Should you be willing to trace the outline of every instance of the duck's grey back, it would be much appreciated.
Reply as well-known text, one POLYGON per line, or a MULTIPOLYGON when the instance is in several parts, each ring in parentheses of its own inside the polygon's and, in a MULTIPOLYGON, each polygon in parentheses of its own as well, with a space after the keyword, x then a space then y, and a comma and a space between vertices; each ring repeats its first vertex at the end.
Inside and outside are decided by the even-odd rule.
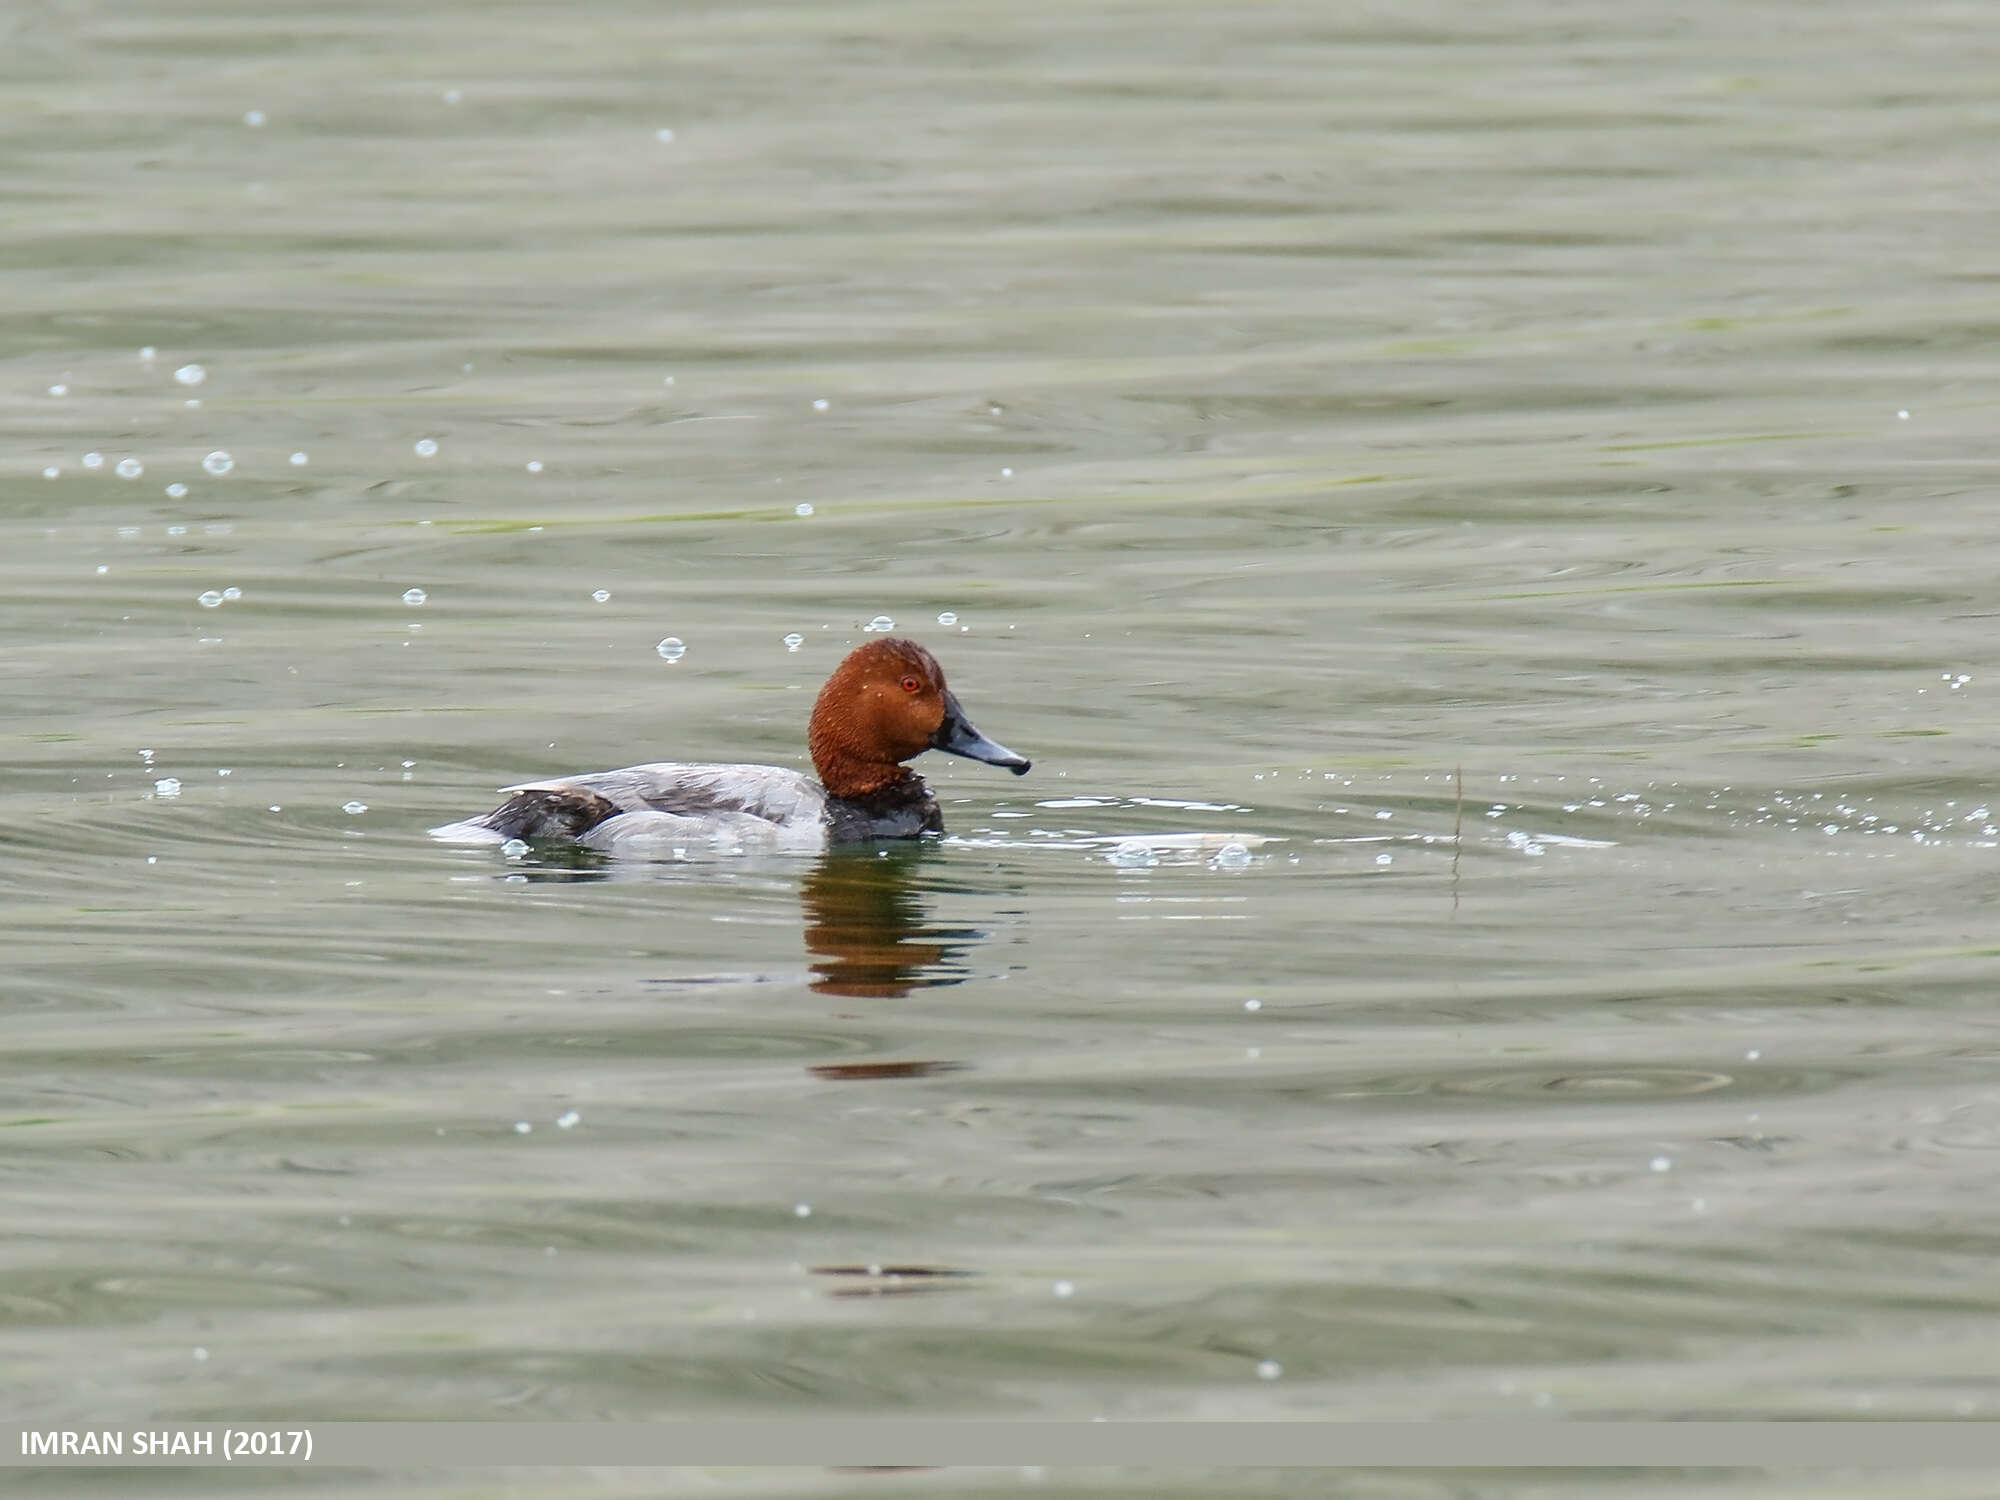
POLYGON ((606 799, 622 812, 658 811, 696 818, 719 814, 743 814, 782 826, 818 823, 823 816, 827 796, 817 781, 795 770, 768 766, 672 762, 655 763, 523 783, 502 789, 508 794, 579 787, 606 799))
POLYGON ((434 837, 456 842, 498 842, 508 838, 569 837, 598 848, 643 838, 720 836, 736 838, 767 832, 786 840, 824 841, 827 797, 817 782, 799 772, 777 767, 700 763, 654 763, 612 770, 543 779, 505 787, 503 806, 481 817, 431 830, 434 837))

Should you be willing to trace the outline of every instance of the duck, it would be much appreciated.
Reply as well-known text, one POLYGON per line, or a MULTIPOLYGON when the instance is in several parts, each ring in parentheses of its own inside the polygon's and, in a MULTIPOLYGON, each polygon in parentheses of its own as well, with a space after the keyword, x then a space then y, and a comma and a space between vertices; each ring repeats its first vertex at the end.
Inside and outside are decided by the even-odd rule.
POLYGON ((890 636, 863 644, 844 657, 819 691, 810 715, 807 740, 817 780, 793 769, 764 765, 662 762, 520 783, 500 789, 505 800, 489 813, 428 830, 434 839, 462 844, 561 841, 606 853, 640 855, 704 840, 725 846, 751 843, 801 851, 872 841, 913 839, 944 833, 941 808, 921 776, 904 763, 933 748, 1026 775, 1032 762, 989 738, 974 726, 950 688, 935 655, 913 639, 890 636))

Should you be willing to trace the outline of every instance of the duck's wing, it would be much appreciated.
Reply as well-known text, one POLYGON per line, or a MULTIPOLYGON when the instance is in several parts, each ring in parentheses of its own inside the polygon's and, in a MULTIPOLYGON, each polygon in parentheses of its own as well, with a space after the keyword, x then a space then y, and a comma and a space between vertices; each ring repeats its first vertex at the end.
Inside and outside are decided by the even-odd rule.
POLYGON ((739 813, 782 826, 804 822, 816 823, 826 808, 826 794, 811 777, 779 766, 720 766, 664 759, 649 766, 625 766, 620 770, 595 770, 583 776, 564 776, 502 788, 510 797, 530 792, 568 796, 587 793, 607 803, 614 812, 671 812, 683 818, 712 818, 739 813))
POLYGON ((609 824, 622 833, 689 836, 767 824, 780 831, 819 830, 827 798, 818 783, 796 771, 776 767, 696 763, 657 763, 522 783, 502 789, 507 801, 487 815, 431 830, 434 837, 457 842, 493 843, 514 839, 572 839, 605 847, 609 824))
POLYGON ((795 770, 766 766, 695 763, 655 763, 515 785, 502 790, 511 797, 527 793, 576 795, 581 792, 600 799, 618 813, 662 812, 696 819, 737 813, 779 825, 818 822, 825 808, 825 793, 817 782, 795 770))

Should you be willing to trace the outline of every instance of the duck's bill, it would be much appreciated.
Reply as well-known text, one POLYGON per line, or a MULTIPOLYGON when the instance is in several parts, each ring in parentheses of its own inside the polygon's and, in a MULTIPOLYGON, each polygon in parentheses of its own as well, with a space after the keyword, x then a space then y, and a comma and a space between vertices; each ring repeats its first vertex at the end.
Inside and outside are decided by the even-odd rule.
POLYGON ((944 694, 945 714, 943 722, 930 740, 931 747, 956 755, 1007 768, 1017 775, 1025 774, 1031 767, 1030 761, 985 736, 969 720, 953 694, 948 691, 944 694))

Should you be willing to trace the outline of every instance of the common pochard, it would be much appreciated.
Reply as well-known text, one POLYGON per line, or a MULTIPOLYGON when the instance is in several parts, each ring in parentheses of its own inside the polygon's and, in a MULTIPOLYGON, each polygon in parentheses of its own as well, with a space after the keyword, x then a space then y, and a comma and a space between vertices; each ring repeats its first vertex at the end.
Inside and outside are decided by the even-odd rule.
POLYGON ((842 659, 819 693, 810 715, 808 742, 818 781, 792 769, 757 765, 664 762, 524 783, 502 789, 508 799, 487 815, 431 829, 432 837, 455 842, 484 843, 560 839, 607 852, 640 854, 697 840, 755 841, 808 850, 834 843, 911 838, 944 831, 940 807, 921 777, 902 763, 929 749, 938 749, 1026 774, 1032 763, 983 735, 966 717, 931 652, 912 640, 890 637, 863 644, 842 659))

